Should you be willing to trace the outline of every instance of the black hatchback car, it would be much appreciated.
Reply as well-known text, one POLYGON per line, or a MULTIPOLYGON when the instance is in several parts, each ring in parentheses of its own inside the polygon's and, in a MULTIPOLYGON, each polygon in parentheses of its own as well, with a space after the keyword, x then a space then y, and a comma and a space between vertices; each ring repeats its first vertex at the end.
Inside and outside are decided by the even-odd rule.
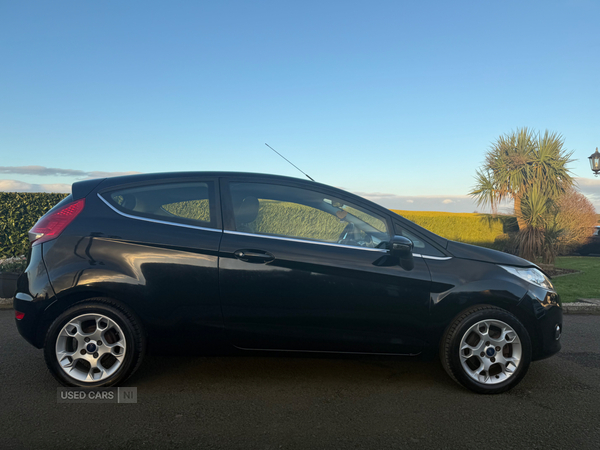
POLYGON ((592 254, 600 254, 600 226, 595 226, 592 235, 587 238, 583 244, 578 247, 574 249, 574 252, 580 255, 585 256, 592 254))
POLYGON ((72 193, 41 218, 30 232, 31 248, 27 270, 19 279, 14 305, 18 330, 32 345, 43 349, 49 371, 64 385, 84 387, 112 386, 121 383, 139 367, 147 346, 172 340, 180 347, 212 346, 218 342, 244 350, 413 355, 439 351, 443 367, 455 381, 479 393, 500 393, 513 387, 524 377, 531 361, 550 356, 561 349, 562 313, 559 298, 547 277, 531 262, 497 251, 446 240, 368 200, 320 183, 279 176, 243 173, 187 172, 137 175, 84 181, 73 184, 72 193))

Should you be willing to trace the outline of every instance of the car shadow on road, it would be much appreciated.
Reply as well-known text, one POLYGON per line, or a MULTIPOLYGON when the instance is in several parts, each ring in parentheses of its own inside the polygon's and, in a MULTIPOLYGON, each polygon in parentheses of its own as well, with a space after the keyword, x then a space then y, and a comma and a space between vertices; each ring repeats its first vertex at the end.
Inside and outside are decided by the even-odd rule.
POLYGON ((407 388, 426 385, 444 385, 459 389, 448 377, 438 359, 422 358, 352 355, 280 353, 259 353, 237 354, 232 353, 216 356, 182 356, 148 355, 138 372, 127 382, 127 385, 148 388, 175 383, 180 389, 191 390, 201 390, 213 385, 226 384, 251 387, 282 385, 327 385, 331 384, 371 386, 375 384, 399 383, 407 388))

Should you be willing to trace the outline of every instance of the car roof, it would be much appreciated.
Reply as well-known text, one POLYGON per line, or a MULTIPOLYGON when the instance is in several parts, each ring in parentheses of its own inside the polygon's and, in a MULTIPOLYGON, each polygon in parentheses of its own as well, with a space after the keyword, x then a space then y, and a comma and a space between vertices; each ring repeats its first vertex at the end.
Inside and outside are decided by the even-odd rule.
POLYGON ((200 177, 207 178, 230 178, 234 177, 270 179, 274 181, 287 181, 307 183, 315 183, 318 185, 331 188, 332 187, 325 184, 310 181, 302 178, 278 175, 261 173, 226 171, 179 171, 177 172, 167 172, 147 173, 117 176, 103 179, 102 182, 103 186, 113 186, 132 183, 143 182, 183 179, 188 178, 196 178, 200 177))
MULTIPOLYGON (((80 181, 73 184, 72 189, 73 198, 76 199, 87 196, 92 190, 97 189, 102 190, 122 185, 160 181, 196 178, 200 177, 207 178, 233 177, 266 178, 275 181, 291 181, 300 182, 309 181, 299 178, 268 174, 244 172, 222 171, 179 171, 177 172, 165 172, 143 173, 80 181)), ((317 185, 330 188, 329 186, 317 183, 317 185)))

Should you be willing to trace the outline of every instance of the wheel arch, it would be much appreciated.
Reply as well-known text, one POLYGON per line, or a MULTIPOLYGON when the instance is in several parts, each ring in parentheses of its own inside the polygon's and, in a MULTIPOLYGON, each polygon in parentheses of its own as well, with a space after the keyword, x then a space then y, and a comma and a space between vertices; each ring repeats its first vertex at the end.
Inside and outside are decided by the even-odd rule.
POLYGON ((39 348, 43 347, 47 332, 53 321, 69 308, 79 303, 83 303, 100 298, 108 300, 107 304, 111 304, 126 311, 134 316, 142 328, 144 334, 146 328, 140 314, 123 298, 117 293, 94 289, 89 290, 79 290, 72 292, 66 293, 56 297, 54 301, 46 307, 40 320, 35 339, 35 345, 39 348))
POLYGON ((441 302, 433 305, 431 317, 431 326, 429 332, 431 346, 436 350, 438 349, 442 338, 447 329, 453 324, 455 320, 467 310, 479 306, 492 306, 508 312, 515 316, 522 324, 528 332, 533 346, 537 346, 536 337, 536 333, 531 332, 535 326, 535 319, 522 308, 519 306, 522 298, 495 297, 483 295, 474 295, 467 298, 452 298, 452 296, 446 298, 441 302))

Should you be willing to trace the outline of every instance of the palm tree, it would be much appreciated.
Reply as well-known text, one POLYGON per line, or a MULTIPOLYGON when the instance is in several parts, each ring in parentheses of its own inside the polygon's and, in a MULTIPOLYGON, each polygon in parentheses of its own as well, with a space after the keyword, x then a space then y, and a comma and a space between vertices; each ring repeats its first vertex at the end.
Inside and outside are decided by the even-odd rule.
POLYGON ((523 216, 522 204, 525 197, 535 188, 535 197, 542 197, 552 201, 556 199, 572 186, 574 182, 567 164, 573 161, 571 157, 573 153, 563 150, 564 140, 561 135, 547 131, 542 135, 523 127, 510 134, 500 136, 487 153, 484 165, 477 171, 475 188, 469 194, 475 197, 479 206, 490 206, 495 213, 499 203, 508 199, 514 201, 514 207, 520 230, 527 228, 527 218, 523 216))
POLYGON ((520 256, 528 260, 534 261, 540 258, 545 264, 553 263, 557 254, 558 249, 559 239, 563 231, 560 227, 555 219, 557 212, 557 206, 556 202, 543 193, 539 186, 535 184, 531 188, 521 199, 521 211, 518 217, 525 226, 520 228, 518 233, 515 238, 514 244, 520 256))

